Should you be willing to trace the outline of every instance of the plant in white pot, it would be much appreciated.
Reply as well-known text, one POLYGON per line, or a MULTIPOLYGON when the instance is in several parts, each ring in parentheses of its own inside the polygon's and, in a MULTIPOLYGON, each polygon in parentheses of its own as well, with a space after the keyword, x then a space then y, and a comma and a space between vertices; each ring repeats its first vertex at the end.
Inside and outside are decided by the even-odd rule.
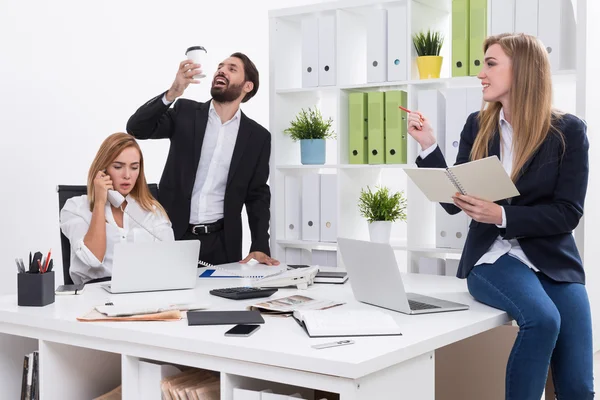
POLYGON ((378 188, 373 193, 368 185, 366 190, 361 189, 359 201, 359 209, 362 216, 367 219, 369 226, 370 241, 374 242, 389 243, 392 223, 397 220, 406 221, 407 216, 406 211, 407 202, 403 192, 390 193, 387 187, 378 188))
POLYGON ((301 147, 301 164, 306 165, 325 164, 326 156, 325 147, 325 139, 331 138, 335 138, 335 134, 331 129, 332 123, 332 119, 324 120, 319 110, 308 108, 308 111, 302 109, 291 123, 290 127, 284 130, 284 133, 288 134, 293 141, 300 141, 301 147))

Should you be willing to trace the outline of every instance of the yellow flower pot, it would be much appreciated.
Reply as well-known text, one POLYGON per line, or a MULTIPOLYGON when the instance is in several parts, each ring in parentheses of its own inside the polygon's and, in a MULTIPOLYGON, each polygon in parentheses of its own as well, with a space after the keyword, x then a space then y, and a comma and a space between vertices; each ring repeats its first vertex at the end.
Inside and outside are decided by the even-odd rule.
POLYGON ((439 78, 440 76, 441 69, 443 58, 442 56, 421 56, 417 58, 417 64, 419 72, 420 79, 426 79, 439 78))

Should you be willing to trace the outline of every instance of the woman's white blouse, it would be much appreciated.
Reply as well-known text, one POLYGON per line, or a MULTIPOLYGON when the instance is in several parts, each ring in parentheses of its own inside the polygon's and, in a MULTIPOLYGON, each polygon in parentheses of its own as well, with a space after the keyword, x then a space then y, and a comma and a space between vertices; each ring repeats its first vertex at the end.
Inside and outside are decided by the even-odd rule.
POLYGON ((70 241, 71 253, 70 276, 75 284, 81 284, 93 279, 112 276, 113 257, 115 244, 121 242, 134 242, 163 241, 174 241, 174 235, 171 224, 167 217, 157 210, 150 212, 142 209, 136 201, 130 196, 126 196, 127 204, 123 218, 123 229, 117 225, 113 216, 111 207, 108 201, 105 207, 107 244, 104 259, 100 260, 86 247, 83 240, 88 231, 92 217, 87 195, 70 198, 60 212, 60 226, 63 233, 70 241), (143 225, 146 229, 140 227, 138 223, 143 225), (150 234, 147 229, 155 235, 150 234), (132 218, 127 214, 132 214, 132 218))

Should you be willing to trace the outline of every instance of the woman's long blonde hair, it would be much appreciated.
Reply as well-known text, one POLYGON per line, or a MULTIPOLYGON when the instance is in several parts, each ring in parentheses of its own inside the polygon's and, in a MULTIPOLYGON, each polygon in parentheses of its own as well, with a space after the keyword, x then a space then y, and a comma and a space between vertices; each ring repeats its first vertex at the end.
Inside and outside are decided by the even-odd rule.
POLYGON ((144 171, 144 161, 142 151, 134 137, 126 133, 114 133, 106 138, 101 145, 89 169, 87 181, 87 192, 91 212, 93 209, 95 200, 94 185, 94 180, 98 172, 106 170, 122 152, 125 148, 133 147, 137 150, 140 156, 139 173, 137 180, 130 194, 143 209, 150 212, 154 212, 154 207, 166 216, 166 212, 159 202, 153 197, 148 187, 144 171))
MULTIPOLYGON (((513 130, 513 167, 511 175, 511 179, 516 182, 524 165, 538 150, 551 131, 559 136, 564 148, 564 139, 562 135, 553 124, 553 118, 559 119, 562 113, 552 108, 552 84, 551 69, 546 48, 536 37, 523 34, 502 34, 488 37, 484 43, 484 54, 494 43, 499 45, 512 62, 512 82, 509 95, 511 122, 513 130)), ((471 160, 477 160, 488 156, 488 147, 499 127, 499 115, 503 105, 499 102, 491 102, 479 113, 479 130, 471 151, 471 160)))

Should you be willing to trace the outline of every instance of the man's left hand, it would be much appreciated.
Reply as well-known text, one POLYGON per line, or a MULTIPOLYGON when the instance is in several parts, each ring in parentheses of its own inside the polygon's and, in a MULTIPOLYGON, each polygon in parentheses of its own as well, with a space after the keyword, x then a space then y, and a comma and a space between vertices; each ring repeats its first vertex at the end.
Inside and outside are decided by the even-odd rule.
POLYGON ((502 225, 502 207, 497 204, 471 196, 461 194, 457 193, 453 198, 454 204, 464 211, 467 215, 477 222, 491 224, 502 225))
POLYGON ((257 260, 260 263, 265 264, 271 266, 275 266, 280 264, 281 263, 277 260, 268 256, 264 253, 263 252, 255 251, 256 252, 251 252, 246 258, 240 261, 240 263, 246 263, 253 259, 257 260))

